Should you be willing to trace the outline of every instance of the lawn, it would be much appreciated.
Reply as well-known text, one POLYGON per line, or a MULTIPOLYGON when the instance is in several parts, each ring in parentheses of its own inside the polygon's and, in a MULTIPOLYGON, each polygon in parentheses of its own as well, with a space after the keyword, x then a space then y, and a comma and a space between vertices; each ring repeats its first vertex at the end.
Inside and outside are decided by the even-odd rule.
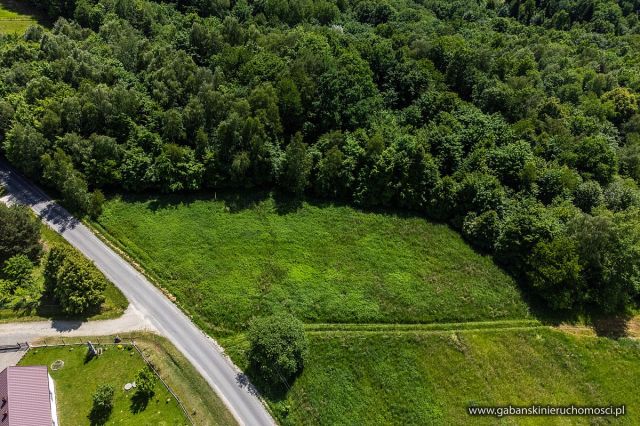
POLYGON ((37 24, 46 25, 47 21, 43 14, 34 7, 30 5, 28 1, 8 0, 0 0, 0 34, 22 34, 30 25, 37 24))
POLYGON ((529 312, 513 279, 494 264, 490 257, 478 254, 447 226, 428 222, 422 218, 383 212, 365 212, 348 207, 328 204, 308 203, 293 208, 291 202, 257 194, 250 196, 234 194, 216 199, 192 197, 126 198, 116 197, 108 200, 96 226, 123 249, 169 292, 210 332, 241 329, 252 316, 286 310, 309 323, 408 323, 449 322, 530 317, 529 312))
MULTIPOLYGON (((18 309, 8 308, 0 309, 0 322, 29 321, 37 321, 54 318, 55 319, 66 319, 70 317, 62 312, 59 306, 52 301, 43 297, 36 306, 26 306, 18 309)), ((81 318, 88 320, 97 320, 115 318, 123 314, 129 304, 126 298, 112 283, 108 283, 105 293, 105 302, 96 310, 81 318)), ((69 245, 61 236, 45 225, 41 225, 41 237, 46 251, 52 244, 69 245)), ((43 255, 40 263, 34 270, 34 280, 40 287, 44 287, 44 281, 43 272, 46 255, 43 255)))
MULTIPOLYGON (((544 327, 528 330, 469 331, 434 333, 310 333, 310 356, 303 372, 283 399, 271 397, 270 404, 282 425, 316 424, 321 425, 349 424, 386 425, 473 425, 508 424, 529 425, 608 424, 613 418, 563 417, 509 417, 500 422, 495 418, 470 418, 465 411, 468 405, 524 405, 535 404, 626 405, 628 414, 618 424, 636 424, 640 414, 640 394, 636 391, 640 378, 640 341, 628 339, 614 340, 603 338, 575 336, 544 327)), ((227 340, 226 345, 241 360, 240 348, 247 344, 236 336, 236 345, 227 340)))
POLYGON ((87 360, 87 346, 38 348, 30 350, 21 361, 19 365, 48 365, 50 373, 55 382, 59 419, 61 426, 77 426, 91 424, 88 418, 92 405, 92 396, 97 387, 102 384, 109 384, 115 388, 114 405, 108 424, 174 426, 189 424, 178 404, 161 382, 157 380, 154 396, 145 404, 139 405, 134 402, 132 391, 126 392, 122 387, 127 383, 134 381, 137 372, 147 365, 135 349, 125 344, 122 349, 111 345, 104 347, 103 355, 87 360), (58 360, 64 361, 64 367, 55 371, 51 371, 51 364, 58 360))
MULTIPOLYGON (((139 349, 143 352, 145 359, 152 364, 160 376, 180 399, 195 424, 199 426, 234 426, 238 424, 218 396, 187 359, 165 338, 155 334, 135 332, 136 333, 120 333, 119 337, 127 344, 134 340, 139 349)), ((32 343, 39 345, 52 345, 80 343, 90 340, 94 342, 112 342, 115 336, 85 337, 68 337, 60 336, 44 338, 32 343)), ((29 361, 26 358, 23 362, 29 361)))

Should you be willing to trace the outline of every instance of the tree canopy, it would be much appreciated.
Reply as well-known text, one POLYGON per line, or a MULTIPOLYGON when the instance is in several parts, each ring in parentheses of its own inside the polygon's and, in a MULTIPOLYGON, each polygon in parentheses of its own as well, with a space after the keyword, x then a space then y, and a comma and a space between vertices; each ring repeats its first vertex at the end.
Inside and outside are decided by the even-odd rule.
POLYGON ((95 308, 99 307, 104 301, 104 293, 107 283, 106 278, 99 272, 91 262, 73 249, 56 246, 49 251, 44 271, 45 285, 47 290, 56 300, 66 314, 75 315, 82 315, 95 308))
POLYGON ((304 330, 304 324, 289 314, 278 314, 254 319, 250 326, 248 334, 250 345, 248 357, 252 365, 264 381, 270 385, 280 387, 288 385, 288 381, 293 378, 302 371, 308 350, 308 345, 304 330))
POLYGON ((622 265, 623 247, 632 246, 640 203, 640 61, 639 0, 498 1, 272 0, 260 1, 32 0, 57 20, 50 32, 33 27, 22 37, 0 37, 0 135, 4 155, 27 175, 54 189, 68 206, 77 211, 100 214, 101 189, 174 192, 226 188, 279 188, 293 193, 343 199, 362 206, 399 207, 450 223, 477 247, 488 252, 557 310, 592 306, 612 311, 637 303, 639 270, 628 267, 616 274, 604 265, 622 265), (588 240, 587 229, 598 230, 603 258, 582 249, 588 240))

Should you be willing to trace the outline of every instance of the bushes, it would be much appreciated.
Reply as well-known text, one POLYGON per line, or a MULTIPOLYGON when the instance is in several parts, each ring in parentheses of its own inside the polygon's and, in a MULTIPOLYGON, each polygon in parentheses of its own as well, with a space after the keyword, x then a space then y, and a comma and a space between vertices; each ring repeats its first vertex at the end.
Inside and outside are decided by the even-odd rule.
POLYGON ((73 315, 82 315, 100 306, 104 300, 103 293, 107 284, 105 277, 97 270, 93 264, 74 250, 57 246, 51 249, 48 256, 44 273, 46 289, 62 307, 63 312, 73 315))
POLYGON ((24 286, 30 282, 33 269, 33 262, 24 255, 16 255, 6 260, 2 269, 2 272, 5 278, 14 283, 15 287, 24 286))

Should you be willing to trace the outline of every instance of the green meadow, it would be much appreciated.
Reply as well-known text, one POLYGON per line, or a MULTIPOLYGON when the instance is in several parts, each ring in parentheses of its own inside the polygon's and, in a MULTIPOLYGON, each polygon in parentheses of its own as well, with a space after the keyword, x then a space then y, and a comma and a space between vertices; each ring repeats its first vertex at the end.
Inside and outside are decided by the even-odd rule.
POLYGON ((286 425, 323 425, 348 424, 389 425, 516 424, 520 425, 633 424, 640 406, 640 397, 635 388, 640 376, 640 344, 635 340, 570 335, 544 325, 534 317, 513 279, 496 266, 490 258, 474 251, 452 229, 414 216, 378 211, 363 211, 346 206, 313 202, 298 203, 264 194, 243 195, 235 194, 212 197, 112 197, 94 226, 138 263, 157 283, 175 296, 178 302, 202 326, 216 336, 234 362, 248 372, 244 327, 250 318, 287 309, 305 322, 311 349, 303 373, 284 390, 263 390, 268 404, 279 423, 286 425), (520 417, 516 418, 468 417, 467 406, 474 405, 576 404, 587 405, 627 404, 628 415, 621 419, 577 417, 520 417))
MULTIPOLYGON (((270 395, 269 403, 282 425, 333 425, 340 424, 395 425, 557 425, 636 424, 640 414, 640 395, 637 391, 637 384, 640 380, 640 341, 629 339, 614 340, 603 338, 574 336, 545 327, 518 330, 502 329, 476 331, 408 332, 309 332, 310 355, 304 370, 285 395, 270 395), (608 417, 470 417, 466 410, 469 405, 505 406, 510 405, 626 405, 627 415, 616 419, 608 417)), ((236 360, 242 361, 246 342, 239 336, 222 342, 236 360)))
POLYGON ((308 323, 417 323, 526 318, 530 315, 514 280, 493 263, 491 259, 472 250, 459 235, 446 226, 429 222, 421 218, 381 212, 366 212, 339 205, 307 203, 292 207, 291 203, 268 196, 235 196, 212 199, 170 197, 124 199, 117 196, 107 202, 97 226, 147 270, 161 286, 177 297, 177 301, 210 331, 239 330, 254 316, 287 310, 308 323))

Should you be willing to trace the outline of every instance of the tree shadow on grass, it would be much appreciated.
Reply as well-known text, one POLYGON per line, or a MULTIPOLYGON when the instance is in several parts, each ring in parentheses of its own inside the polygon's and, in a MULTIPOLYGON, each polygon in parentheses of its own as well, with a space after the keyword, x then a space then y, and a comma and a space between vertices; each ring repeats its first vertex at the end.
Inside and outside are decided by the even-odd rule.
POLYGON ((631 325, 634 315, 630 312, 606 313, 596 307, 589 306, 569 312, 561 312, 553 311, 545 306, 544 302, 531 295, 526 290, 521 290, 523 293, 523 300, 527 303, 536 319, 544 324, 552 326, 558 326, 562 324, 567 324, 591 327, 597 336, 616 340, 621 338, 630 337, 631 333, 631 325))
POLYGON ((248 190, 228 191, 223 190, 217 191, 198 192, 186 194, 166 194, 160 195, 152 193, 145 193, 133 194, 129 193, 119 194, 110 194, 109 199, 118 198, 127 203, 147 203, 147 209, 153 212, 160 211, 166 209, 173 209, 183 206, 188 206, 198 201, 218 201, 223 202, 227 211, 235 213, 254 208, 259 204, 270 197, 270 192, 257 190, 253 191, 248 190))
POLYGON ((285 400, 290 389, 294 386, 295 382, 302 372, 302 370, 292 377, 285 379, 284 378, 276 383, 268 382, 261 376, 255 366, 250 365, 246 372, 246 374, 240 373, 236 376, 236 383, 242 388, 247 387, 249 392, 254 395, 263 397, 272 402, 277 403, 285 400))
POLYGON ((15 316, 19 318, 23 317, 36 316, 49 319, 53 321, 53 327, 60 331, 69 331, 74 330, 79 327, 82 323, 87 321, 94 316, 102 313, 102 306, 97 306, 89 308, 84 314, 78 315, 70 315, 64 312, 59 304, 44 292, 41 297, 33 303, 25 304, 17 304, 12 307, 5 308, 11 310, 15 316))
POLYGON ((304 197, 303 197, 286 194, 279 192, 274 192, 272 195, 274 200, 276 213, 280 215, 284 215, 298 212, 303 206, 304 197))
POLYGON ((89 414, 88 417, 91 426, 101 426, 107 423, 111 414, 111 410, 101 410, 94 407, 89 414))
POLYGON ((630 314, 621 314, 605 317, 600 317, 592 318, 591 322, 596 333, 600 337, 607 337, 613 339, 618 339, 630 336, 629 335, 629 323, 632 317, 630 314))
POLYGON ((131 398, 130 410, 133 414, 137 414, 146 410, 150 400, 153 398, 154 394, 149 394, 135 393, 131 398))

